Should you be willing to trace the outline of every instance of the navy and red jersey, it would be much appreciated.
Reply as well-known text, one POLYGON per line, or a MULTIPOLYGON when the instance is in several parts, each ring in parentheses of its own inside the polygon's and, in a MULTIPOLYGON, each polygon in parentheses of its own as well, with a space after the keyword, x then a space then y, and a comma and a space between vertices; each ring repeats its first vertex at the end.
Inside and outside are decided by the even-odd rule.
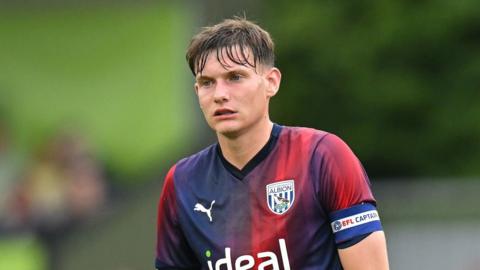
POLYGON ((342 269, 337 249, 356 243, 372 232, 382 230, 368 178, 360 162, 345 143, 334 134, 307 128, 281 126, 274 124, 269 141, 251 161, 240 170, 231 165, 223 156, 219 144, 214 144, 194 155, 180 161, 170 169, 166 177, 158 209, 156 269, 208 269, 212 270, 267 269, 281 270, 342 269))

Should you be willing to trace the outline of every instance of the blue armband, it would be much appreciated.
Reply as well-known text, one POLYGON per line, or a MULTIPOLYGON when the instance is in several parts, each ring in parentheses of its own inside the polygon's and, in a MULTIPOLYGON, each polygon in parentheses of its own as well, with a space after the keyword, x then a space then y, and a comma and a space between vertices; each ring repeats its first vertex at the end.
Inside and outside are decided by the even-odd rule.
POLYGON ((347 241, 356 237, 376 231, 381 231, 382 227, 378 213, 375 206, 366 202, 365 204, 356 205, 352 207, 336 211, 330 214, 331 225, 335 240, 337 244, 347 241))

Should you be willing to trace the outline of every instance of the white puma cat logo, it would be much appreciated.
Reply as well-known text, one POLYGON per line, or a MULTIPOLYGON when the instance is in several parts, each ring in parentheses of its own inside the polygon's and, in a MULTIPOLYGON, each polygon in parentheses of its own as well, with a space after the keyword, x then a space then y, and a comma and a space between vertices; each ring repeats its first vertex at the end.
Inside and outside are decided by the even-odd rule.
POLYGON ((215 200, 214 199, 211 203, 210 208, 208 209, 205 208, 202 204, 198 203, 195 206, 193 210, 195 211, 199 211, 205 213, 208 217, 211 223, 212 221, 212 217, 211 212, 213 205, 215 202, 215 200))

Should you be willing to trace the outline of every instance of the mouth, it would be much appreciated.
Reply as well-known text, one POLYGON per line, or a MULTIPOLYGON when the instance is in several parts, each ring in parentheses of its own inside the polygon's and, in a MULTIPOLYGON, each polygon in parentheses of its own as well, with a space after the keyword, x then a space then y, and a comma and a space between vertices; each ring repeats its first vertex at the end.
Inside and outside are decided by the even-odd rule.
POLYGON ((215 110, 214 115, 215 116, 222 116, 231 115, 237 113, 234 111, 229 109, 223 108, 224 109, 219 109, 215 110))

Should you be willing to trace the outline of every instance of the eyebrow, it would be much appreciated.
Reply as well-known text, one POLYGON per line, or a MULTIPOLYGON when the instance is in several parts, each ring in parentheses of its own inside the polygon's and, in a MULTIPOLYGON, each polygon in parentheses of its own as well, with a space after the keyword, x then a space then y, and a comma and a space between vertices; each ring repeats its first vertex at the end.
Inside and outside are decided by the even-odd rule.
POLYGON ((207 80, 213 80, 213 78, 209 76, 201 75, 197 76, 195 79, 196 81, 207 80))
MULTIPOLYGON (((246 76, 247 72, 245 69, 239 68, 231 68, 233 69, 226 70, 226 72, 220 74, 221 78, 223 76, 227 76, 235 73, 239 73, 246 76)), ((199 73, 195 79, 196 80, 215 79, 212 77, 207 75, 203 75, 202 73, 199 73)))

